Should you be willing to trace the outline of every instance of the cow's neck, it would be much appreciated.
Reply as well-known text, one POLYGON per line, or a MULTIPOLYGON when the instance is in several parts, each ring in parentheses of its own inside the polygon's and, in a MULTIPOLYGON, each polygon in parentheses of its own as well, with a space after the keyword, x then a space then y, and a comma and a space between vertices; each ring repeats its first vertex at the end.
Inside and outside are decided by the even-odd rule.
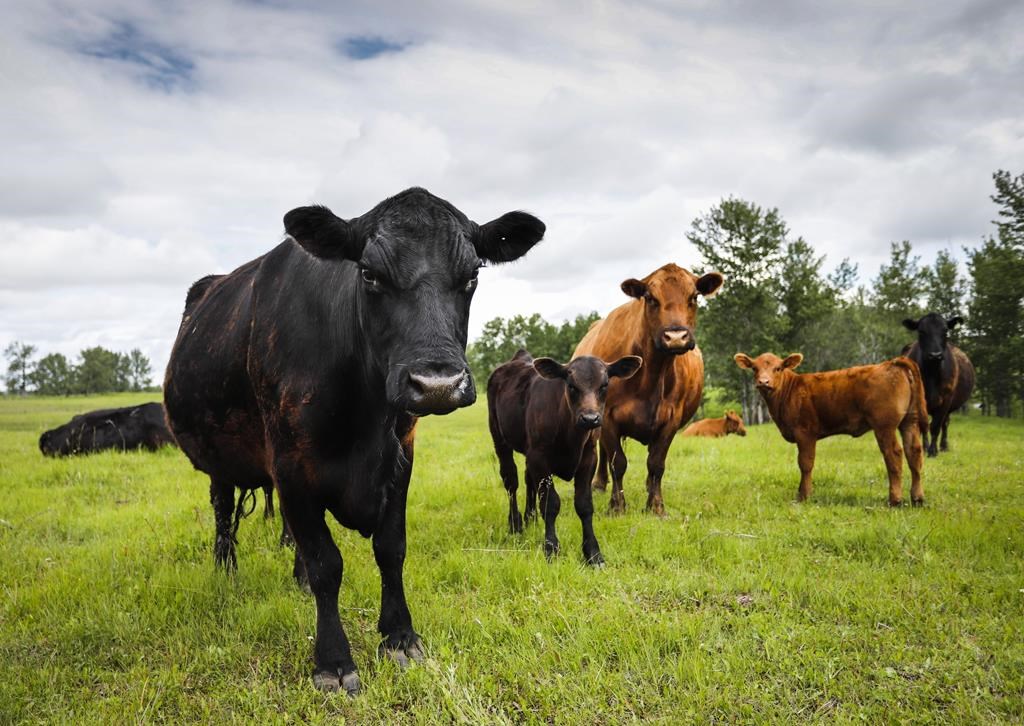
MULTIPOLYGON (((636 377, 640 388, 645 390, 662 386, 667 389, 674 385, 675 360, 678 354, 668 353, 658 349, 647 335, 640 353, 643 363, 636 377)), ((681 355, 690 355, 691 351, 681 355)))

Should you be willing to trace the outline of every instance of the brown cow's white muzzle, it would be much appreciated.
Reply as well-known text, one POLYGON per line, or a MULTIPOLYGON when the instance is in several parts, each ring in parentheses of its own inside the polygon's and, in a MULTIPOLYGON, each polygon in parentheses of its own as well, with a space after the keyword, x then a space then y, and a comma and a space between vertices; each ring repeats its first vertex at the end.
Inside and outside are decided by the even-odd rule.
POLYGON ((690 332, 685 329, 669 329, 662 332, 662 341, 666 349, 677 349, 685 347, 690 341, 690 332))

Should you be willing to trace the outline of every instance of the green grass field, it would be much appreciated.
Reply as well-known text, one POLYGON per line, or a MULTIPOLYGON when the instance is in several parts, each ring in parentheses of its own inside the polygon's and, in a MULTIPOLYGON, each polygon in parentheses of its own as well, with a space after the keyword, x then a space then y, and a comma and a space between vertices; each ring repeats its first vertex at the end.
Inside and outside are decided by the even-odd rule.
POLYGON ((506 533, 506 501, 487 433, 485 405, 421 422, 410 502, 406 585, 414 621, 429 651, 428 661, 405 672, 376 658, 379 579, 368 540, 333 526, 346 564, 340 606, 365 689, 360 697, 324 696, 310 685, 314 603, 291 580, 291 553, 276 547, 280 524, 255 515, 241 522, 238 575, 228 578, 212 567, 213 522, 206 481, 177 450, 45 460, 35 445, 40 432, 83 410, 137 402, 140 398, 125 395, 100 398, 0 399, 0 722, 124 723, 133 722, 499 722, 618 723, 631 721, 1021 723, 1024 705, 1024 424, 958 416, 951 427, 953 451, 925 464, 926 508, 889 510, 883 462, 872 437, 830 439, 819 444, 815 494, 807 505, 793 503, 798 477, 795 451, 772 426, 752 427, 747 438, 675 441, 664 484, 668 517, 659 520, 643 513, 644 449, 630 442, 626 491, 630 512, 616 519, 604 515, 608 495, 597 494, 595 528, 609 566, 597 571, 581 565, 579 526, 565 482, 559 529, 564 554, 549 564, 541 553, 542 528, 535 525, 519 538, 506 533))

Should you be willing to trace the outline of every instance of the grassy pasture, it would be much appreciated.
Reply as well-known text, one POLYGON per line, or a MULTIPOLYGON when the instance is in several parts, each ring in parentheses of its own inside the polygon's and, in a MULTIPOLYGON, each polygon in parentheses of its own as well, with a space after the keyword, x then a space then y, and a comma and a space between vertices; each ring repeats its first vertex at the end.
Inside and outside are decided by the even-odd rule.
POLYGON ((643 514, 643 449, 630 442, 626 516, 606 517, 607 494, 597 494, 595 528, 609 566, 595 571, 581 565, 579 529, 568 484, 560 484, 562 556, 549 564, 543 558, 541 526, 517 538, 506 532, 506 502, 487 434, 485 405, 421 423, 410 503, 406 584, 413 616, 431 657, 405 673, 375 658, 379 581, 369 542, 334 525, 346 566, 340 606, 365 688, 358 699, 320 695, 310 684, 313 601, 290 582, 290 553, 277 548, 278 524, 250 516, 239 529, 239 573, 231 579, 214 570, 207 482, 176 449, 47 461, 35 446, 40 432, 82 410, 134 403, 141 398, 125 395, 85 399, 0 399, 0 722, 126 723, 131 722, 498 722, 621 723, 640 718, 666 722, 1022 722, 1024 705, 1024 424, 976 417, 953 421, 951 452, 925 464, 926 508, 889 510, 884 467, 872 437, 830 439, 819 444, 815 496, 805 506, 793 503, 798 477, 795 450, 770 426, 752 427, 747 438, 675 441, 664 484, 668 516, 661 520, 643 514))

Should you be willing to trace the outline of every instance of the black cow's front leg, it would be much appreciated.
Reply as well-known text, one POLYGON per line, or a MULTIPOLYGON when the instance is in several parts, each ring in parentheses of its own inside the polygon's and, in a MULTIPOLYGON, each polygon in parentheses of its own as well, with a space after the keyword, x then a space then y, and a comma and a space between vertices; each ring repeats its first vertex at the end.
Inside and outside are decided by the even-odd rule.
POLYGON ((556 532, 555 523, 560 510, 561 502, 553 482, 552 476, 548 474, 543 476, 535 475, 535 479, 538 483, 538 488, 540 511, 545 523, 545 531, 544 550, 546 557, 550 558, 559 553, 560 545, 556 532))
POLYGON ((343 561, 325 520, 325 509, 314 506, 300 486, 293 488, 282 482, 279 486, 280 507, 293 535, 296 547, 296 577, 304 576, 314 597, 317 611, 313 682, 318 689, 329 692, 343 691, 354 696, 360 689, 360 682, 351 653, 349 643, 341 624, 338 607, 338 596, 342 579, 343 561))
POLYGON ((403 446, 407 463, 397 479, 394 489, 388 499, 384 515, 373 537, 374 556, 381 574, 381 609, 378 628, 382 638, 378 654, 395 660, 402 668, 408 667, 411 661, 418 662, 424 659, 423 645, 418 635, 414 630, 404 591, 403 570, 406 551, 406 504, 413 457, 412 442, 410 438, 403 446))
POLYGON ((584 561, 588 564, 594 566, 600 566, 605 563, 596 537, 593 530, 593 505, 591 484, 596 464, 595 446, 589 445, 584 450, 574 478, 574 503, 576 512, 581 520, 583 540, 582 545, 584 561))
POLYGON ((215 564, 230 572, 237 569, 237 563, 235 549, 235 535, 232 525, 232 518, 235 502, 235 487, 233 483, 220 478, 211 477, 210 490, 210 499, 214 510, 215 522, 215 535, 214 550, 215 564))

